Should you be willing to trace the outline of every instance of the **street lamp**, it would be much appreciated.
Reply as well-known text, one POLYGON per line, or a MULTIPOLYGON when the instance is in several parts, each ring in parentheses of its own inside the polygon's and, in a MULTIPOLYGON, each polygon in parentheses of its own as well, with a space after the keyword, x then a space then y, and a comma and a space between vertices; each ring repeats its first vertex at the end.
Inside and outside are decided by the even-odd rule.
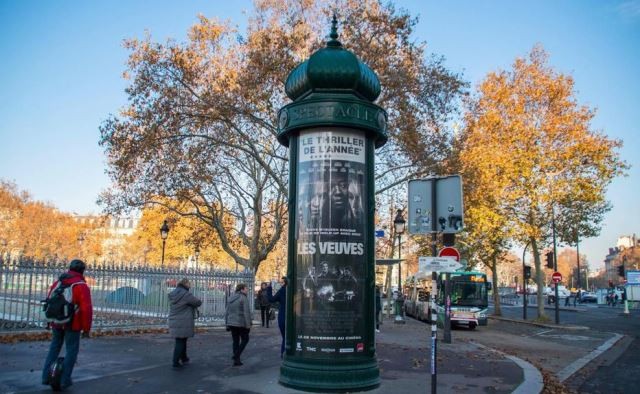
MULTIPOLYGON (((401 275, 401 261, 398 261, 398 295, 396 301, 396 312, 395 323, 401 324, 405 323, 403 316, 402 310, 403 304, 403 297, 401 275)), ((405 230, 405 226, 406 222, 402 214, 402 209, 398 209, 397 214, 394 220, 395 233, 397 234, 398 238, 398 259, 401 260, 401 240, 401 236, 405 230)))
POLYGON ((198 269, 198 259, 200 254, 200 250, 198 245, 196 245, 195 248, 194 252, 195 260, 195 266, 196 272, 198 269))
POLYGON ((162 225, 160 229, 160 234, 163 242, 162 247, 162 255, 161 264, 162 268, 164 268, 164 264, 165 246, 167 237, 170 229, 168 225, 167 220, 164 220, 162 225))

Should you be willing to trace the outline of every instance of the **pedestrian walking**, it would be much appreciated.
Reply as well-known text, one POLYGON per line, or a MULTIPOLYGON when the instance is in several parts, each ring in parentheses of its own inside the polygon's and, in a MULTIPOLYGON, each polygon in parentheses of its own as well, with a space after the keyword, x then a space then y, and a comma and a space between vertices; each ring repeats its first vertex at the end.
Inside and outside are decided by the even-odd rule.
POLYGON ((66 352, 62 366, 62 374, 60 380, 60 389, 65 389, 73 384, 71 377, 77 358, 79 350, 80 336, 88 338, 92 326, 93 310, 90 290, 83 275, 87 265, 81 260, 75 259, 70 262, 68 273, 63 274, 51 285, 44 303, 45 314, 53 320, 46 326, 52 330, 52 338, 42 372, 42 384, 47 385, 51 384, 49 375, 50 367, 56 360, 64 343, 66 352), (55 300, 57 296, 65 297, 59 301, 70 303, 68 310, 73 312, 69 313, 70 319, 66 322, 52 316, 55 300))
POLYGON ((382 311, 381 300, 381 294, 380 287, 376 285, 375 290, 375 314, 376 328, 376 332, 380 333, 379 326, 380 328, 381 309, 382 311))
POLYGON ((257 299, 260 307, 261 315, 261 322, 263 327, 269 328, 270 316, 270 304, 268 298, 267 291, 268 283, 263 281, 257 295, 257 299))
POLYGON ((278 312, 278 325, 281 335, 282 339, 281 344, 281 357, 282 359, 285 348, 285 328, 286 306, 286 291, 288 282, 287 278, 283 276, 280 281, 281 286, 274 296, 273 294, 273 290, 271 285, 267 287, 268 300, 273 303, 278 302, 279 303, 278 312))
POLYGON ((246 284, 241 283, 236 286, 235 293, 231 295, 228 301, 225 316, 225 323, 227 330, 231 332, 232 338, 233 362, 233 366, 239 366, 243 365, 240 358, 243 351, 249 341, 249 336, 252 320, 251 312, 247 296, 248 290, 246 284))
POLYGON ((168 321, 170 335, 175 338, 175 342, 173 356, 173 368, 177 369, 181 368, 190 361, 187 355, 187 342, 188 338, 193 337, 195 332, 195 320, 197 317, 197 309, 203 302, 190 292, 190 281, 186 278, 182 278, 173 291, 169 293, 168 297, 170 301, 170 309, 168 321))

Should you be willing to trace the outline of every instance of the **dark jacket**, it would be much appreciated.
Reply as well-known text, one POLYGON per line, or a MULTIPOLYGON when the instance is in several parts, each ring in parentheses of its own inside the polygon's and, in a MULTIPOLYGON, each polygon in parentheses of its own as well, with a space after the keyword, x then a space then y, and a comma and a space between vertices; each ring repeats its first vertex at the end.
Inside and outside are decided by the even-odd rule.
POLYGON ((172 337, 177 338, 186 338, 194 336, 195 326, 195 309, 202 304, 202 301, 190 293, 189 290, 181 285, 179 285, 168 295, 170 302, 170 311, 168 321, 169 327, 169 331, 172 337))
POLYGON ((266 289, 260 289, 258 292, 257 297, 259 305, 263 307, 271 305, 270 304, 266 289))
POLYGON ((78 306, 69 327, 69 323, 62 325, 51 323, 52 328, 63 329, 70 329, 74 331, 79 331, 90 332, 92 325, 93 311, 91 295, 89 288, 85 281, 83 275, 77 272, 69 270, 68 272, 60 276, 58 280, 53 283, 48 292, 47 299, 58 285, 60 280, 66 286, 72 286, 72 303, 78 306))
POLYGON ((377 315, 382 309, 381 300, 381 295, 380 290, 376 289, 375 294, 375 311, 377 315))
POLYGON ((239 291, 231 295, 228 300, 225 315, 225 325, 228 327, 238 327, 251 328, 252 317, 248 299, 246 295, 239 291))
POLYGON ((268 301, 273 303, 277 302, 279 303, 278 314, 278 322, 279 326, 285 326, 286 302, 286 284, 278 290, 274 296, 272 293, 272 287, 268 285, 267 289, 268 301))

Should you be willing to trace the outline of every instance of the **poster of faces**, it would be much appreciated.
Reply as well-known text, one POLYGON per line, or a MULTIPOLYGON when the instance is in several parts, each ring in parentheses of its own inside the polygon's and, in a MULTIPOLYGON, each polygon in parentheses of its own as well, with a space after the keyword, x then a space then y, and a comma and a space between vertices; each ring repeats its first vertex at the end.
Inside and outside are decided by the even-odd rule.
POLYGON ((311 357, 326 357, 327 353, 346 355, 363 351, 363 336, 364 332, 363 305, 365 254, 366 203, 365 192, 365 137, 363 132, 345 129, 303 131, 299 138, 299 153, 297 183, 298 187, 296 234, 296 252, 297 292, 294 298, 294 310, 296 314, 296 351, 311 357))

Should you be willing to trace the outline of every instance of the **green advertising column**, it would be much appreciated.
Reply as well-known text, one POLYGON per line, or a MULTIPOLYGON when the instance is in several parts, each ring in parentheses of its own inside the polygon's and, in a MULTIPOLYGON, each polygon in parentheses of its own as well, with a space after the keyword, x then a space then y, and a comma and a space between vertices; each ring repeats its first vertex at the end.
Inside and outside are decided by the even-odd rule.
POLYGON ((374 150, 387 142, 385 111, 373 103, 380 93, 380 84, 376 74, 338 41, 337 24, 334 16, 329 42, 289 74, 285 87, 286 93, 293 101, 278 112, 278 141, 289 148, 290 167, 287 311, 284 360, 281 367, 280 384, 305 391, 354 391, 375 388, 380 382, 375 350, 374 286, 375 282, 374 209, 374 150))

